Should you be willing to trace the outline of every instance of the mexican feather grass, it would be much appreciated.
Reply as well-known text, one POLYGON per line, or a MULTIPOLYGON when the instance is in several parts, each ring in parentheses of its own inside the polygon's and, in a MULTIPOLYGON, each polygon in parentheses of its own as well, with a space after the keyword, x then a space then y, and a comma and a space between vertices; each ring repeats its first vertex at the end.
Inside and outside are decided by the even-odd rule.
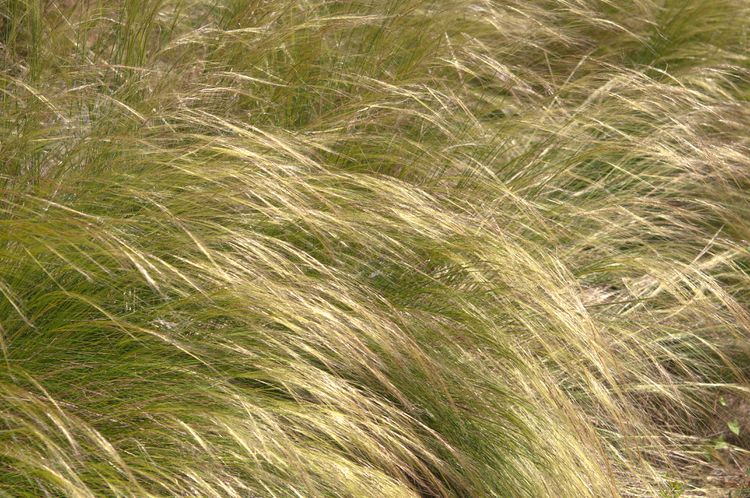
POLYGON ((393 497, 506 497, 701 496, 710 492, 712 471, 729 463, 742 471, 744 420, 730 420, 731 433, 711 425, 746 398, 750 323, 750 2, 742 0, 2 0, 0 12, 0 496, 393 497))

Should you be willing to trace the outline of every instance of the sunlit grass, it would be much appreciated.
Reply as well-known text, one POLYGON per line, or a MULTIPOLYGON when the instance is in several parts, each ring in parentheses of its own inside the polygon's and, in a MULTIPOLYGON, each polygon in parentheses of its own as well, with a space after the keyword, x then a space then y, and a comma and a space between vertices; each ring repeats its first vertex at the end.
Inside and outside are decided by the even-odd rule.
POLYGON ((426 496, 702 496, 720 451, 736 451, 716 442, 717 400, 746 392, 750 290, 750 79, 750 4, 744 0, 398 0, 117 0, 5 0, 0 11, 0 496, 426 496))

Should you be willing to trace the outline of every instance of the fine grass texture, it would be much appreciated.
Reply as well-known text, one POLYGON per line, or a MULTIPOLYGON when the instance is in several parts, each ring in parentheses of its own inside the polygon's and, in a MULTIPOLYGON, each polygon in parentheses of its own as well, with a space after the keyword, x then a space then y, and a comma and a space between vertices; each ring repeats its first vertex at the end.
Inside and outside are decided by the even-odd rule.
POLYGON ((700 496, 745 485, 746 375, 750 370, 750 2, 739 0, 2 0, 0 15, 0 497, 144 497, 507 497, 700 496))

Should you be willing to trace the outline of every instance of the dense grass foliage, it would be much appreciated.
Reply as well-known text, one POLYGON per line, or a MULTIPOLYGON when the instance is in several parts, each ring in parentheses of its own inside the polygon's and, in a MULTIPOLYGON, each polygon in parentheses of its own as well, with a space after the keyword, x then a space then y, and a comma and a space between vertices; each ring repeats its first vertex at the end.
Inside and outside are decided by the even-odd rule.
POLYGON ((750 2, 741 0, 3 0, 0 8, 0 496, 465 497, 700 496, 714 488, 742 486, 748 361, 750 322, 750 2))

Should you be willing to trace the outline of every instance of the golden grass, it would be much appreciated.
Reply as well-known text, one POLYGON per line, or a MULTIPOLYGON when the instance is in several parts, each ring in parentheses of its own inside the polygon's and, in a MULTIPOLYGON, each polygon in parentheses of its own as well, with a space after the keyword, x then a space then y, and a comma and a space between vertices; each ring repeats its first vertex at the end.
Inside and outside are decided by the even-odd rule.
POLYGON ((465 496, 704 496, 712 485, 706 476, 720 467, 741 476, 746 434, 715 425, 747 392, 750 268, 750 78, 750 4, 745 0, 345 0, 89 0, 79 1, 5 0, 0 12, 0 496, 353 496, 432 497, 465 496))

